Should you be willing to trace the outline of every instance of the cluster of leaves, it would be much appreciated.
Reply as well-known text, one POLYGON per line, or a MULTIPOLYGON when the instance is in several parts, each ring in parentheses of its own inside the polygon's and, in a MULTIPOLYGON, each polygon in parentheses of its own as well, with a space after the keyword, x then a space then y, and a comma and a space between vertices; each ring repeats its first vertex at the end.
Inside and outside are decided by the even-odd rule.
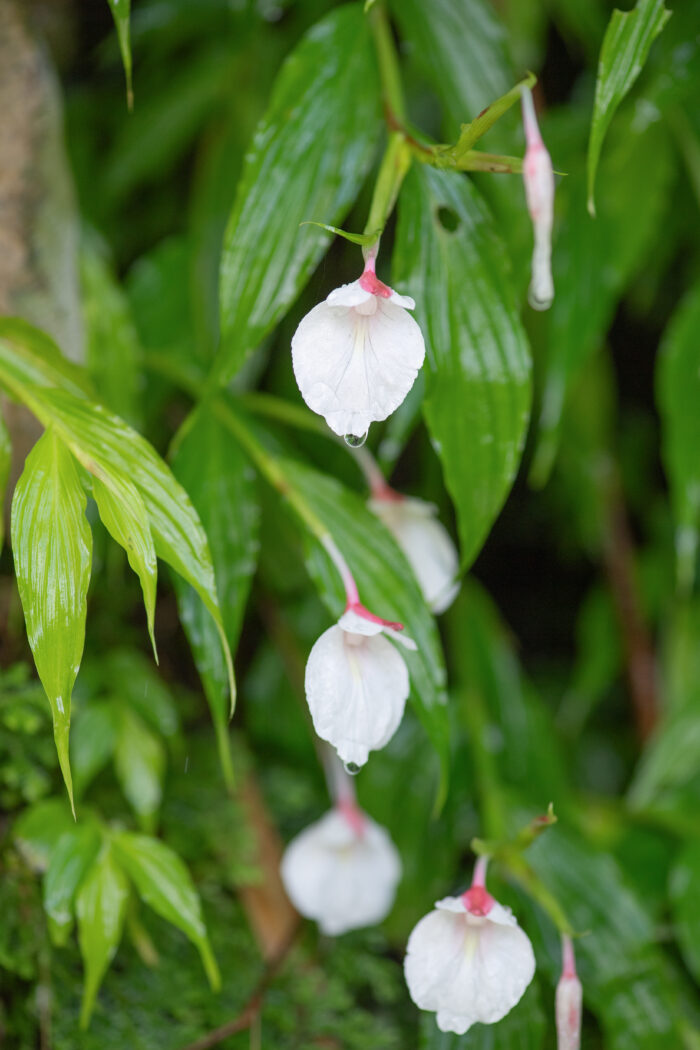
MULTIPOLYGON (((700 612, 694 592, 700 524, 698 239, 685 217, 698 209, 698 2, 690 0, 670 18, 661 0, 612 14, 605 0, 507 4, 500 22, 488 0, 397 0, 389 6, 401 43, 409 114, 421 120, 418 148, 399 197, 397 221, 385 231, 379 268, 415 299, 428 353, 423 377, 373 441, 381 464, 417 494, 453 513, 465 571, 477 560, 524 457, 534 488, 518 488, 475 568, 524 637, 528 675, 486 590, 472 581, 446 616, 442 635, 425 606, 404 556, 365 505, 356 464, 297 404, 287 350, 295 322, 328 289, 356 275, 359 253, 351 244, 330 243, 334 225, 363 228, 382 131, 382 90, 371 33, 385 6, 292 0, 232 8, 225 0, 110 0, 134 109, 126 111, 114 37, 102 46, 107 69, 77 80, 67 96, 67 135, 84 220, 97 230, 85 235, 80 266, 88 368, 71 366, 47 336, 18 320, 0 322, 0 387, 25 405, 46 429, 27 459, 12 500, 12 549, 27 633, 50 702, 59 764, 79 823, 62 800, 46 797, 57 785, 47 720, 36 689, 18 665, 2 677, 0 719, 3 804, 20 812, 1 851, 4 917, 0 922, 0 968, 11 977, 0 1020, 25 1046, 46 1029, 46 989, 53 984, 55 1046, 71 1046, 126 928, 130 938, 108 979, 85 1046, 184 1045, 243 1012, 264 969, 238 902, 228 892, 261 880, 234 776, 227 722, 234 696, 229 651, 240 650, 245 744, 236 765, 253 767, 285 838, 319 814, 327 804, 303 712, 303 661, 314 638, 343 607, 339 581, 318 538, 329 530, 354 572, 364 601, 378 614, 402 620, 419 647, 408 661, 416 721, 407 719, 386 753, 374 756, 358 781, 360 800, 392 832, 405 867, 395 907, 382 933, 351 937, 331 948, 308 933, 271 982, 260 1014, 269 1045, 420 1046, 425 1050, 539 1049, 552 1037, 550 1001, 559 963, 548 893, 580 934, 577 948, 588 1010, 585 1038, 605 1050, 698 1046, 700 612), (494 892, 516 909, 534 942, 541 971, 528 994, 501 1025, 443 1037, 429 1017, 419 1024, 403 990, 396 958, 414 921, 441 895, 461 885, 474 834, 505 841, 553 799, 561 826, 539 839, 508 878, 508 864, 494 865, 494 892), (554 247, 555 302, 547 318, 521 312, 531 244, 520 180, 511 175, 467 177, 459 171, 494 100, 511 97, 517 70, 544 65, 542 125, 559 179, 554 247), (163 587, 156 620, 156 557, 173 568, 180 617, 215 724, 215 741, 194 734, 202 715, 189 692, 182 717, 155 671, 125 640, 138 595, 97 519, 124 551, 141 587, 154 651, 157 639, 166 678, 194 679, 163 587), (637 392, 639 358, 647 379, 658 334, 663 331, 656 375, 659 425, 647 390, 637 392), (217 999, 195 971, 180 933, 197 947, 212 985, 224 989, 217 999), (653 468, 657 431, 670 490, 668 502, 653 468), (639 694, 639 659, 656 676, 650 704, 639 694), (643 748, 631 727, 623 681, 636 701, 643 748), (80 1008, 80 973, 70 933, 75 920, 86 975, 80 1008), (516 584, 528 551, 535 551, 545 571, 525 572, 525 587, 516 584), (544 581, 574 579, 575 626, 568 583, 549 594, 544 581), (79 677, 93 560, 86 664, 79 677), (574 89, 551 71, 565 55, 574 89), (172 472, 154 448, 171 444, 172 472), (42 872, 43 912, 31 871, 42 872), (71 693, 76 689, 75 724, 69 741, 71 693), (21 1008, 36 988, 36 1012, 21 1008)), ((504 159, 523 148, 512 110, 501 115, 485 140, 504 159)), ((9 434, 0 433, 0 479, 8 480, 9 434)))

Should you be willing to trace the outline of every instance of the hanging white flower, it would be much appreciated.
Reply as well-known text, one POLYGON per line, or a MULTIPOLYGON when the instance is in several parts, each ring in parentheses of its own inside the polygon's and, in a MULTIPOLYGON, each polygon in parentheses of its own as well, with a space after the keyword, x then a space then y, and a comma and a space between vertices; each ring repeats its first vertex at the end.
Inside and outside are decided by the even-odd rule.
POLYGON ((332 291, 324 302, 317 305, 302 319, 292 340, 292 358, 295 377, 304 400, 313 411, 323 416, 335 434, 363 439, 372 422, 386 419, 402 402, 411 388, 425 357, 425 346, 420 327, 407 311, 415 308, 413 299, 398 294, 375 277, 373 257, 367 262, 365 271, 359 279, 332 291))
POLYGON ((281 873, 285 888, 292 902, 301 914, 316 921, 324 933, 334 935, 382 921, 391 909, 401 872, 399 855, 387 832, 351 803, 344 803, 336 807, 296 836, 287 847, 282 860, 281 873))
POLYGON ((402 656, 386 637, 391 637, 410 649, 416 649, 415 643, 401 634, 401 625, 388 622, 367 611, 358 601, 346 609, 337 624, 324 632, 313 646, 307 663, 305 679, 306 694, 316 734, 335 748, 342 761, 359 767, 367 761, 369 753, 386 745, 400 724, 409 692, 409 674, 402 656))
POLYGON ((435 614, 443 613, 451 604, 458 593, 460 584, 457 578, 459 567, 458 553, 447 530, 436 517, 436 509, 434 505, 420 499, 405 497, 385 486, 375 492, 369 502, 370 509, 380 518, 406 556, 417 579, 427 604, 435 614))
POLYGON ((535 960, 531 943, 509 910, 498 903, 475 878, 472 888, 460 897, 448 897, 437 902, 435 908, 416 925, 409 938, 404 966, 406 981, 413 1001, 422 1009, 436 1012, 439 1030, 463 1034, 476 1022, 487 1024, 499 1021, 516 1005, 534 976, 535 960))
POLYGON ((521 96, 526 143, 526 151, 523 164, 523 176, 528 209, 533 223, 534 241, 529 302, 534 310, 547 310, 555 296, 551 269, 551 238, 553 222, 554 177, 551 159, 540 134, 530 89, 524 89, 521 96))

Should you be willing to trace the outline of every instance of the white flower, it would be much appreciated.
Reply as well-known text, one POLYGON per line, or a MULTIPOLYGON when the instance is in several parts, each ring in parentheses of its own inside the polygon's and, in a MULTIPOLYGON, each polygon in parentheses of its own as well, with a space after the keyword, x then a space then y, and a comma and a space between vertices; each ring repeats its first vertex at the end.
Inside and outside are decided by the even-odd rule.
POLYGON ((482 887, 474 886, 460 897, 448 897, 436 903, 435 909, 419 922, 410 935, 404 966, 407 984, 412 998, 421 1009, 436 1011, 438 1029, 463 1034, 476 1022, 491 1023, 499 1021, 516 1005, 534 976, 535 962, 532 946, 526 934, 521 930, 509 909, 502 906, 482 887))
POLYGON ((582 1007, 582 985, 576 973, 573 945, 570 938, 565 936, 563 940, 563 954, 564 962, 562 974, 556 988, 555 1005, 555 1014, 557 1034, 557 1050, 580 1050, 582 1007))
POLYGON ((359 280, 336 289, 302 319, 292 340, 292 358, 295 377, 304 400, 313 411, 325 417, 327 423, 336 434, 363 437, 372 422, 386 419, 402 402, 411 388, 424 359, 425 349, 422 333, 417 323, 405 310, 415 308, 413 299, 398 294, 375 277, 374 260, 370 260, 365 271, 359 280))
POLYGON ((367 762, 369 751, 381 748, 390 740, 401 721, 409 691, 409 674, 402 656, 384 635, 394 638, 408 648, 416 649, 415 642, 401 635, 401 625, 382 620, 366 610, 358 601, 349 606, 337 624, 325 631, 313 646, 307 663, 305 680, 306 694, 316 734, 334 746, 343 762, 360 766, 367 762))
POLYGON ((434 505, 419 499, 400 496, 387 487, 381 493, 377 492, 369 502, 370 509, 378 516, 397 541, 413 570, 427 603, 435 614, 442 613, 449 607, 459 591, 458 573, 459 563, 457 551, 448 532, 435 516, 436 512, 434 505))
POLYGON ((301 914, 316 921, 324 933, 334 935, 382 921, 391 909, 401 872, 399 855, 386 830, 377 824, 351 804, 346 803, 333 809, 303 831, 288 845, 282 861, 281 873, 285 888, 292 902, 301 914))
POLYGON ((522 107, 527 147, 523 164, 523 176, 528 209, 533 223, 534 243, 529 301, 534 310, 548 310, 554 296, 554 289, 551 271, 551 237, 553 221, 554 177, 551 159, 541 137, 530 90, 524 89, 522 95, 522 107))

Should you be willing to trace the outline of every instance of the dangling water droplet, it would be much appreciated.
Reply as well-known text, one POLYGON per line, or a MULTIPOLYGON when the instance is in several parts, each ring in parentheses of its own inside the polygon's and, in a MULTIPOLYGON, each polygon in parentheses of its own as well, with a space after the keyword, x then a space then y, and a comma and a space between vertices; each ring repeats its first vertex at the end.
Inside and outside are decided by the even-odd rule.
POLYGON ((344 762, 344 768, 347 773, 352 776, 357 775, 360 771, 361 767, 357 764, 353 762, 344 762))
POLYGON ((367 430, 365 433, 359 436, 352 434, 348 434, 344 435, 344 440, 347 445, 352 448, 358 448, 363 446, 367 440, 368 432, 367 430))

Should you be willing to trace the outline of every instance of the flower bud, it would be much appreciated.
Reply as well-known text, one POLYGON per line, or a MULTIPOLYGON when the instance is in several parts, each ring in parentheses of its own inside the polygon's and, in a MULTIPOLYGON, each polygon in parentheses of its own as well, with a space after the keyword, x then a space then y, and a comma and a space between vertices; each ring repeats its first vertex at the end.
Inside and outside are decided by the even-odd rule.
POLYGON ((551 271, 551 238, 553 222, 554 178, 551 159, 540 134, 531 93, 526 87, 521 95, 526 142, 526 151, 523 164, 523 177, 528 208, 533 224, 534 240, 529 301, 534 310, 548 310, 554 296, 554 289, 551 271))
POLYGON ((576 972, 572 941, 567 935, 562 938, 563 950, 563 967, 561 976, 557 986, 555 998, 555 1014, 557 1034, 557 1050, 579 1050, 581 1034, 582 1000, 582 986, 576 972))

